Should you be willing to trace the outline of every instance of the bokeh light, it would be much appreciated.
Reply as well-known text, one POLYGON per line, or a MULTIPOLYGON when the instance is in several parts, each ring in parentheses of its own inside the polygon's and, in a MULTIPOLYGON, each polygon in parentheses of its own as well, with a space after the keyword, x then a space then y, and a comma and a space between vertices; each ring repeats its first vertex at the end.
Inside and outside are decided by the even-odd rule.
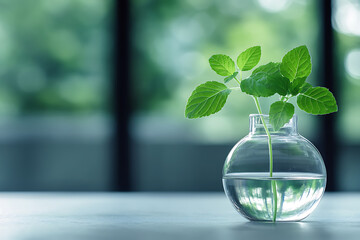
POLYGON ((360 50, 358 47, 357 49, 353 49, 346 55, 345 62, 345 67, 346 71, 351 77, 356 79, 357 80, 356 83, 359 84, 360 84, 360 50))
POLYGON ((338 32, 351 35, 355 35, 360 36, 360 2, 356 0, 335 0, 334 7, 334 12, 332 22, 333 22, 333 26, 338 32))

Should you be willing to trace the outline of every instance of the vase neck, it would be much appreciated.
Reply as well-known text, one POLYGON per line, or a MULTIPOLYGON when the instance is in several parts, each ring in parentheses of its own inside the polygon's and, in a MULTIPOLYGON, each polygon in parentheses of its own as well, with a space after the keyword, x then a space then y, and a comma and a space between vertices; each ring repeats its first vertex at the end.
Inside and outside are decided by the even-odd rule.
POLYGON ((298 134, 297 127, 297 117, 295 114, 290 120, 290 121, 277 131, 275 131, 269 121, 269 115, 261 114, 263 115, 257 114, 252 114, 249 116, 250 124, 250 135, 265 135, 266 133, 263 123, 262 119, 263 119, 271 135, 291 135, 298 134))

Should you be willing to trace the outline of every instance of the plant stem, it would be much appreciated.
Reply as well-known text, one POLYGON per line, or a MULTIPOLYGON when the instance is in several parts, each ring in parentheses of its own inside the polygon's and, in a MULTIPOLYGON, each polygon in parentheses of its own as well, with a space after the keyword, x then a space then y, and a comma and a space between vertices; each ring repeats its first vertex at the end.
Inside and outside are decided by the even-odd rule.
POLYGON ((269 165, 270 177, 274 176, 273 175, 273 158, 272 149, 271 136, 266 124, 263 117, 260 105, 257 97, 254 97, 254 99, 256 106, 264 127, 266 133, 268 137, 268 141, 269 155, 269 165))
POLYGON ((273 195, 273 203, 274 201, 273 210, 273 222, 277 221, 276 220, 277 212, 277 191, 276 180, 271 180, 272 189, 273 195))
MULTIPOLYGON (((264 120, 259 102, 257 97, 253 97, 259 114, 266 133, 268 137, 268 141, 269 157, 269 171, 270 177, 273 177, 273 155, 272 150, 271 135, 264 120)), ((273 200, 274 204, 273 209, 273 222, 277 221, 276 220, 277 208, 277 197, 276 182, 275 180, 271 180, 272 189, 273 195, 273 200)))
POLYGON ((286 96, 282 96, 280 100, 281 101, 285 101, 286 102, 292 97, 294 97, 292 95, 288 95, 286 96))

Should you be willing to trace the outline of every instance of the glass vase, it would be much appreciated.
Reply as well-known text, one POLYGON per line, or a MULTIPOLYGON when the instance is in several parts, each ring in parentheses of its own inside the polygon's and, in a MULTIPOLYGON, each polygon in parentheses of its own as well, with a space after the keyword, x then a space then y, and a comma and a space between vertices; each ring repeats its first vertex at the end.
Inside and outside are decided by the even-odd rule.
POLYGON ((298 133, 297 128, 297 119, 296 115, 278 131, 274 131, 270 123, 268 115, 252 114, 250 117, 250 132, 233 147, 226 159, 223 170, 223 187, 228 198, 234 206, 237 211, 249 220, 258 221, 298 221, 304 219, 315 209, 323 195, 326 184, 326 169, 322 158, 319 152, 313 144, 298 133), (263 119, 270 133, 271 138, 272 154, 269 150, 269 139, 262 122, 263 119), (272 155, 273 159, 271 164, 270 155, 272 155), (271 168, 273 169, 270 175, 271 168))

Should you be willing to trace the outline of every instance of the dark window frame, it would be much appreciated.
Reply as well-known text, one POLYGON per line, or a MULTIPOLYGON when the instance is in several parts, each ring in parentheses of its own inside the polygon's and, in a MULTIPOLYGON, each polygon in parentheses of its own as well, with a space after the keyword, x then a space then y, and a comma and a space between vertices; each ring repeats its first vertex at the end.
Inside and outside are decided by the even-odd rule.
POLYGON ((112 189, 115 191, 131 191, 130 170, 131 170, 130 159, 130 147, 129 120, 131 115, 130 100, 130 88, 129 63, 130 56, 129 52, 130 44, 130 0, 123 0, 121 1, 114 1, 114 30, 115 34, 114 41, 114 58, 113 95, 112 108, 114 113, 115 125, 115 135, 113 141, 114 158, 113 165, 113 184, 112 189))
MULTIPOLYGON (((322 29, 320 43, 319 53, 321 65, 319 80, 321 79, 320 85, 325 87, 331 90, 336 98, 339 99, 339 89, 336 84, 335 78, 336 70, 334 62, 335 43, 334 40, 334 31, 332 25, 332 1, 326 0, 321 0, 318 7, 320 14, 320 29, 322 29)), ((327 191, 336 191, 340 189, 336 186, 337 178, 335 170, 337 157, 338 157, 338 145, 336 141, 336 114, 328 114, 320 117, 319 127, 319 149, 324 159, 327 170, 327 191)))

